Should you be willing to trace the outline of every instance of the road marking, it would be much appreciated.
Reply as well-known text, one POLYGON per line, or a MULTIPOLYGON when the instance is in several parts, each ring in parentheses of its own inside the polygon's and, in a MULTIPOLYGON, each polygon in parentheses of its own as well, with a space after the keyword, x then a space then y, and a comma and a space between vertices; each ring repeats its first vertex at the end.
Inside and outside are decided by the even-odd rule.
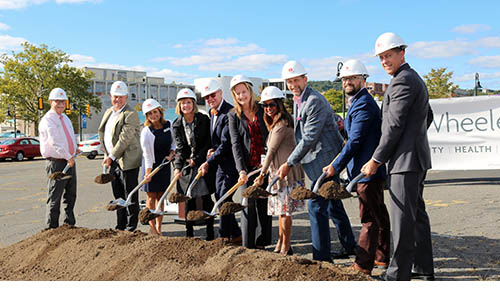
POLYGON ((457 200, 446 201, 442 200, 424 200, 425 204, 429 206, 440 207, 448 207, 451 205, 463 204, 467 203, 467 201, 457 200))

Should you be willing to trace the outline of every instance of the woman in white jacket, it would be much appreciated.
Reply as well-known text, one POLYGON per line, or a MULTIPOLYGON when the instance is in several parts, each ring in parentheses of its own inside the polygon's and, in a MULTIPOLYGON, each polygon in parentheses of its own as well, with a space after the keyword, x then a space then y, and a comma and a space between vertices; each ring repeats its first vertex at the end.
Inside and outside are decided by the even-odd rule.
MULTIPOLYGON (((148 176, 162 161, 165 157, 172 158, 175 152, 175 140, 173 134, 171 121, 163 119, 163 110, 160 104, 155 99, 147 99, 142 106, 142 110, 146 117, 140 140, 143 153, 146 183, 143 190, 147 193, 146 207, 155 210, 162 195, 166 190, 170 181, 170 165, 166 165, 153 177, 148 176)), ((150 234, 162 235, 161 226, 163 217, 160 216, 150 222, 150 234)))

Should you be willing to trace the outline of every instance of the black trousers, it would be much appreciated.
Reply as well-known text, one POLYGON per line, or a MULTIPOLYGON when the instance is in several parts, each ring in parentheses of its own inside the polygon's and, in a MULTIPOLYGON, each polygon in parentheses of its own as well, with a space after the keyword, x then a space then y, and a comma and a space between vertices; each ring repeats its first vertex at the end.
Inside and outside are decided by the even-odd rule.
MULTIPOLYGON (((46 222, 46 228, 55 228, 59 226, 59 222, 61 202, 62 197, 63 208, 64 212, 63 219, 64 224, 75 225, 76 222, 73 210, 76 202, 77 188, 76 164, 68 170, 67 174, 73 176, 69 179, 62 180, 58 181, 53 179, 48 179, 47 188, 46 222)), ((66 165, 66 160, 46 160, 46 168, 47 176, 57 171, 62 172, 66 165)))
MULTIPOLYGON (((138 185, 138 180, 139 168, 140 167, 128 170, 122 170, 117 162, 113 161, 109 172, 115 176, 115 180, 111 182, 113 195, 115 199, 121 198, 126 200, 131 191, 138 185)), ((132 195, 130 206, 124 208, 120 208, 116 211, 117 215, 117 224, 115 229, 122 230, 133 231, 137 228, 139 211, 138 192, 137 192, 132 195)))

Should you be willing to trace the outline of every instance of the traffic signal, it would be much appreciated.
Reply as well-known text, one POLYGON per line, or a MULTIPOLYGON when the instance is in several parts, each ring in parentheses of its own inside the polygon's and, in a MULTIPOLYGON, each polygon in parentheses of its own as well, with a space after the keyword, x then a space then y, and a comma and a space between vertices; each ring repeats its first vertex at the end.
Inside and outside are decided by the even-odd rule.
POLYGON ((38 97, 38 108, 39 110, 43 110, 43 99, 40 95, 40 97, 38 97))
POLYGON ((88 104, 86 104, 86 115, 89 116, 90 116, 90 105, 88 104))
POLYGON ((66 101, 66 109, 65 113, 68 115, 72 114, 71 113, 71 109, 70 100, 68 96, 68 99, 66 101))

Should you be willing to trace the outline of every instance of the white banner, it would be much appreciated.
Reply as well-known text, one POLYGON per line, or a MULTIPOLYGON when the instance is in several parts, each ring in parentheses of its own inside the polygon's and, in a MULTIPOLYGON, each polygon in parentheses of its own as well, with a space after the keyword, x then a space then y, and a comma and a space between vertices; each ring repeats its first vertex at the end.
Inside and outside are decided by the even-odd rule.
POLYGON ((434 120, 430 126, 428 132, 432 161, 432 170, 469 170, 492 169, 500 169, 500 96, 479 96, 475 97, 468 97, 437 99, 429 101, 434 113, 434 120))

